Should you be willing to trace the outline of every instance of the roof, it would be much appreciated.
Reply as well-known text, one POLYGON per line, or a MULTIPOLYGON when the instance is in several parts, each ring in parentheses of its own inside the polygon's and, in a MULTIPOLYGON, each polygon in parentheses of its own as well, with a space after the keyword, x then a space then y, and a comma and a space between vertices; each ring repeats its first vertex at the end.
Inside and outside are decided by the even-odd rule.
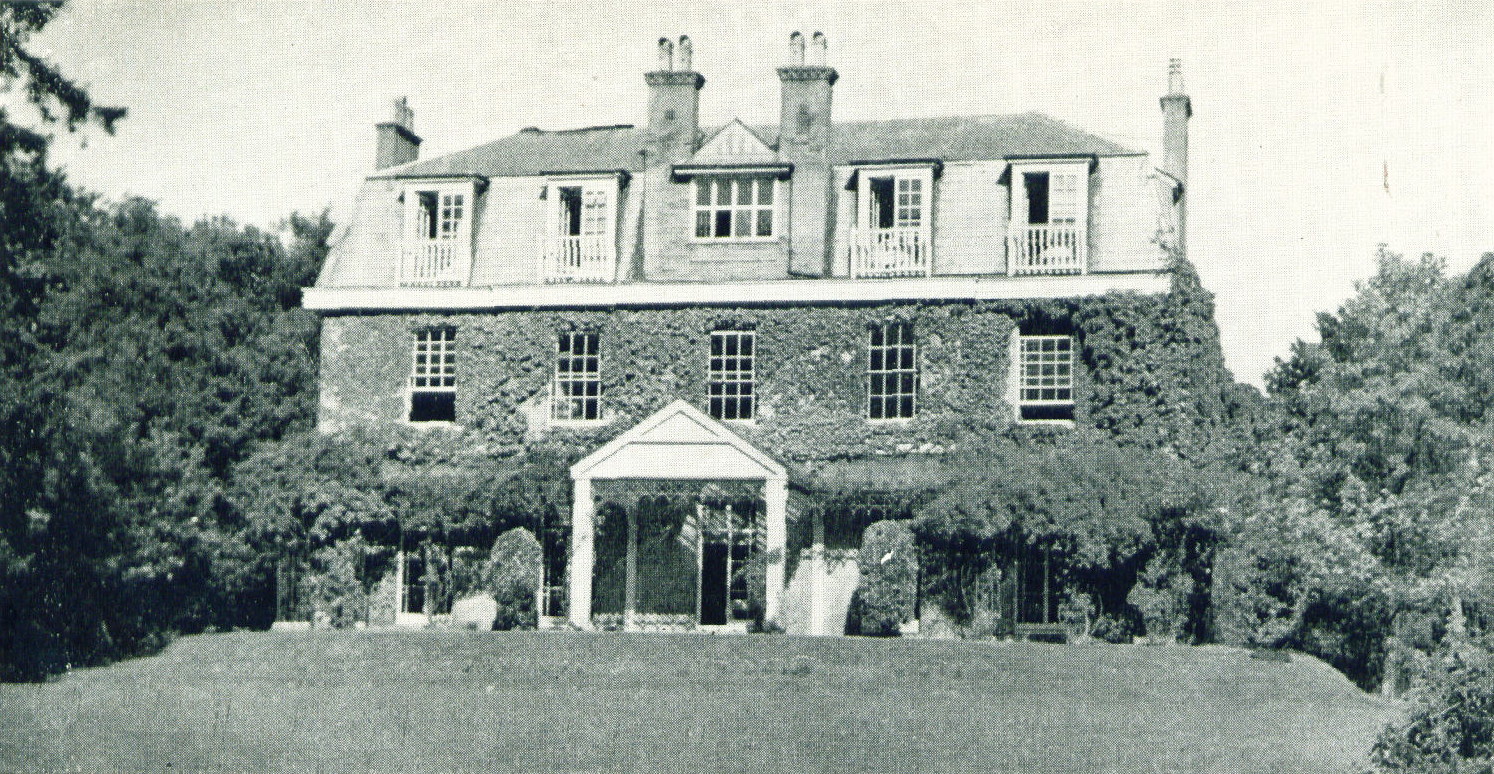
MULTIPOLYGON (((832 163, 923 158, 946 161, 991 160, 1022 156, 1067 155, 1106 156, 1142 155, 1138 152, 1044 115, 1032 112, 1015 115, 901 119, 836 123, 830 155, 832 163)), ((611 170, 641 171, 643 161, 644 131, 628 124, 571 130, 544 131, 532 128, 478 147, 379 171, 372 177, 434 177, 464 175, 497 177, 611 170)), ((776 127, 748 127, 765 140, 776 139, 776 127)), ((703 133, 708 137, 722 129, 714 126, 703 133)))

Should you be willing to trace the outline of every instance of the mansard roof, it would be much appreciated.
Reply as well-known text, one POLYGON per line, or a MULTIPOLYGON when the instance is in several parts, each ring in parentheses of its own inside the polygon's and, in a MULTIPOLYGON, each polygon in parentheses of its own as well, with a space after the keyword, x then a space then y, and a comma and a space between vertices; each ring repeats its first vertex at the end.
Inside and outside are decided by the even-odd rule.
MULTIPOLYGON (((943 161, 996 160, 1014 157, 1083 155, 1088 156, 1142 155, 1138 152, 1039 113, 1031 112, 1015 115, 901 119, 835 123, 830 156, 832 163, 909 159, 937 159, 943 161)), ((475 175, 498 177, 621 170, 638 172, 643 168, 644 130, 628 124, 559 131, 545 131, 531 128, 478 147, 382 170, 374 178, 475 175)), ((776 127, 749 127, 762 139, 776 141, 776 127)), ((722 129, 714 126, 702 132, 707 138, 722 129)))

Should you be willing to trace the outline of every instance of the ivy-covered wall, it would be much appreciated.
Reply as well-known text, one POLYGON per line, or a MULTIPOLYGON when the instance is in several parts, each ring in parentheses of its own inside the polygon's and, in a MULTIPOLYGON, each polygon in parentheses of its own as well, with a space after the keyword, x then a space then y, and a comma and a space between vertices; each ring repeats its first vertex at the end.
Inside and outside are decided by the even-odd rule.
POLYGON ((706 409, 710 331, 726 327, 752 327, 756 332, 757 420, 733 426, 745 439, 786 463, 941 452, 970 439, 1007 434, 1036 438, 1052 430, 1017 426, 1009 400, 1010 341, 1015 327, 1027 333, 1071 333, 1078 339, 1075 424, 1107 431, 1124 443, 1175 449, 1186 456, 1204 445, 1221 412, 1220 396, 1228 382, 1212 317, 1212 299, 1184 272, 1175 291, 1165 295, 1111 294, 1089 298, 1020 302, 935 302, 816 306, 504 311, 500 313, 341 315, 323 319, 320 424, 328 432, 354 427, 387 427, 404 422, 413 331, 434 325, 452 326, 456 329, 457 422, 470 442, 502 457, 541 440, 589 451, 678 397, 706 409), (919 382, 917 418, 906 421, 868 421, 865 416, 868 327, 885 322, 912 322, 918 344, 919 382), (553 426, 548 417, 557 334, 569 330, 595 331, 600 335, 603 423, 589 426, 553 426))

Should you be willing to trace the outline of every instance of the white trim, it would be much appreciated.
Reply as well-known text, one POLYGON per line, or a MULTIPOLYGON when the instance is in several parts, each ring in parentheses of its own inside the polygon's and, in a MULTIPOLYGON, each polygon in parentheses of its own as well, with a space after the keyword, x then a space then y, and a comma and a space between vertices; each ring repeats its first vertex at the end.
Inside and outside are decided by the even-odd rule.
POLYGON ((1083 297, 1125 291, 1160 295, 1170 290, 1170 276, 1166 271, 1132 273, 1006 277, 1000 276, 911 278, 878 280, 818 279, 715 283, 636 283, 613 285, 520 285, 448 288, 314 287, 303 290, 303 307, 326 312, 373 310, 477 310, 526 309, 538 307, 589 308, 620 306, 646 307, 680 305, 775 304, 936 300, 969 301, 1083 297))
POLYGON ((573 479, 588 478, 591 471, 626 447, 636 442, 652 430, 677 415, 685 415, 708 430, 721 444, 729 446, 748 457, 762 467, 764 471, 735 471, 748 475, 734 475, 721 471, 681 471, 681 478, 739 478, 751 480, 782 478, 786 479, 787 471, 782 465, 735 434, 719 422, 680 398, 666 406, 571 466, 569 473, 573 479))

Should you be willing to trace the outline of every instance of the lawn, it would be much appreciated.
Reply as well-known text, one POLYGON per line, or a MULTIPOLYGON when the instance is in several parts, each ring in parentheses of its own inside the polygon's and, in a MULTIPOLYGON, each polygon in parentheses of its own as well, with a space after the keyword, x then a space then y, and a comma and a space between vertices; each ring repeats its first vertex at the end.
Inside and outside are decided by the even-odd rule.
POLYGON ((745 636, 427 631, 222 633, 184 638, 158 656, 74 672, 46 685, 0 685, 0 769, 7 771, 587 772, 596 771, 812 772, 1290 772, 1353 771, 1394 707, 1366 696, 1330 668, 1300 655, 1291 663, 1251 659, 1244 651, 1204 648, 745 636))

